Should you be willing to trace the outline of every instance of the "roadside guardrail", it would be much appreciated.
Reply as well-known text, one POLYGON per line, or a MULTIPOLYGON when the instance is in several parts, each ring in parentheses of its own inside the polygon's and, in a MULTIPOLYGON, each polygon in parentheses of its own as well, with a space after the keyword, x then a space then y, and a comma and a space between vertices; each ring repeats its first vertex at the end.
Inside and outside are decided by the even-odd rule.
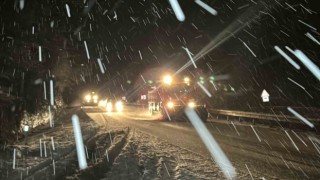
MULTIPOLYGON (((243 111, 227 110, 218 109, 214 109, 210 108, 208 110, 210 114, 220 115, 229 116, 239 117, 246 118, 256 119, 273 121, 284 122, 299 123, 303 123, 301 120, 294 116, 290 116, 282 114, 281 115, 277 114, 272 114, 260 113, 243 111)), ((312 118, 304 117, 306 118, 311 122, 316 124, 319 123, 320 123, 320 117, 318 118, 312 118)))

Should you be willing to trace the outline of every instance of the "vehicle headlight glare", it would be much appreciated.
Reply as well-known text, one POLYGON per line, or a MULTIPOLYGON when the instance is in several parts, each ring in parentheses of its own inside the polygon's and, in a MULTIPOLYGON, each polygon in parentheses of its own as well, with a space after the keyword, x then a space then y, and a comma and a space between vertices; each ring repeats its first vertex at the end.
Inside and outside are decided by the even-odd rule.
POLYGON ((102 106, 101 107, 105 106, 105 101, 101 100, 100 100, 98 104, 98 106, 102 106))
POLYGON ((85 98, 85 99, 88 103, 91 99, 91 95, 86 95, 85 98))
POLYGON ((197 105, 193 102, 189 102, 188 105, 189 108, 193 108, 197 105))
POLYGON ((170 101, 170 102, 167 103, 167 107, 170 108, 170 109, 174 107, 174 103, 170 101))
POLYGON ((123 110, 123 105, 121 101, 117 101, 119 102, 116 102, 115 107, 116 105, 116 109, 119 113, 120 112, 123 110))
POLYGON ((109 102, 106 104, 106 108, 107 112, 111 112, 112 110, 112 104, 113 103, 109 102))

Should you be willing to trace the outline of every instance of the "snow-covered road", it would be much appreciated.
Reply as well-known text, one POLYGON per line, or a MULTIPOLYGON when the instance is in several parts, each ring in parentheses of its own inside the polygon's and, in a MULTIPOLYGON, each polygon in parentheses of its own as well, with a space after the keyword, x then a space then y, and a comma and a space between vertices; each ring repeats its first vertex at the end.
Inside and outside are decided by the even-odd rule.
MULTIPOLYGON (((227 179, 220 166, 216 163, 190 122, 171 122, 159 121, 157 117, 149 115, 144 108, 132 107, 127 107, 123 113, 107 113, 96 107, 84 107, 68 109, 66 115, 57 120, 54 128, 44 125, 33 130, 27 139, 21 139, 15 144, 11 145, 0 151, 0 179, 121 179, 227 179), (71 119, 72 114, 78 114, 80 121, 81 129, 86 152, 86 157, 88 164, 88 168, 84 170, 79 170, 71 119), (16 166, 14 170, 12 156, 16 148, 16 166), (42 142, 41 149, 38 142, 42 142)), ((242 124, 238 122, 210 119, 206 126, 228 158, 236 170, 236 179, 319 179, 320 175, 319 168, 319 136, 311 132, 266 127, 259 125, 242 124)))
MULTIPOLYGON (((257 125, 253 126, 246 124, 240 124, 236 122, 231 122, 214 120, 205 124, 219 144, 236 169, 238 174, 238 178, 243 179, 246 175, 251 173, 254 177, 259 178, 263 177, 267 179, 273 178, 288 179, 317 179, 320 177, 319 168, 319 158, 315 143, 315 141, 311 141, 309 137, 317 138, 316 134, 309 132, 300 132, 276 128, 271 128, 257 125)), ((84 110, 96 123, 105 125, 111 129, 117 127, 128 127, 132 129, 137 129, 143 133, 172 145, 177 146, 190 152, 201 156, 205 159, 210 159, 211 157, 205 146, 192 126, 190 122, 168 122, 158 121, 140 109, 132 107, 126 112, 120 113, 107 113, 85 109, 84 110)))

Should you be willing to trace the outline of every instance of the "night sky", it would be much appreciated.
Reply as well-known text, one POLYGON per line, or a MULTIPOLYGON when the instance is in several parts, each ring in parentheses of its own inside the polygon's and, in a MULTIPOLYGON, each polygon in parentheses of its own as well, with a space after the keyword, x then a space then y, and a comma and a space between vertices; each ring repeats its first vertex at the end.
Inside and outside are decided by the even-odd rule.
POLYGON ((24 6, 20 7, 20 1, 3 0, 0 7, 0 18, 1 54, 0 66, 2 87, 10 86, 12 95, 22 99, 28 104, 38 104, 43 95, 42 85, 33 82, 54 79, 56 92, 67 102, 79 97, 84 89, 94 89, 107 96, 129 96, 137 86, 146 86, 141 76, 148 80, 156 81, 157 77, 154 72, 160 69, 170 72, 176 72, 187 63, 181 74, 192 76, 192 72, 195 70, 184 48, 188 48, 207 81, 210 75, 216 77, 215 84, 221 89, 216 92, 209 82, 204 83, 214 94, 213 101, 218 102, 225 107, 232 106, 227 104, 235 98, 248 106, 262 106, 260 95, 264 88, 269 92, 273 103, 268 105, 319 107, 320 82, 299 59, 284 47, 287 46, 294 50, 299 49, 303 52, 319 67, 319 56, 320 44, 306 35, 307 32, 320 42, 318 5, 316 0, 279 1, 275 0, 252 0, 202 1, 218 12, 218 15, 212 15, 193 1, 181 0, 179 2, 185 15, 185 22, 178 21, 168 1, 150 0, 110 0, 106 1, 84 0, 24 0, 24 6), (295 68, 275 50, 276 44, 300 66, 300 71, 295 68), (105 74, 100 69, 97 58, 101 59, 105 74), (39 46, 41 46, 41 63, 39 59, 39 46), (87 44, 89 60, 87 56, 85 44, 87 44), (68 17, 67 5, 70 10, 70 17, 68 17))

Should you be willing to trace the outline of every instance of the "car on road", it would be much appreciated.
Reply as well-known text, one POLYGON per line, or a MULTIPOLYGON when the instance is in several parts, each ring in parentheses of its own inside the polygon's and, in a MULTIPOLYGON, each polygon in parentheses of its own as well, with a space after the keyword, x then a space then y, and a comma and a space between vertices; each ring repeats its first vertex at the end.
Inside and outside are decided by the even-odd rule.
POLYGON ((99 102, 99 97, 96 92, 92 91, 93 92, 86 93, 83 100, 82 104, 85 106, 97 106, 99 102))
POLYGON ((124 103, 123 100, 114 99, 108 98, 110 99, 101 100, 99 103, 99 107, 105 108, 106 112, 123 112, 124 107, 124 103))

